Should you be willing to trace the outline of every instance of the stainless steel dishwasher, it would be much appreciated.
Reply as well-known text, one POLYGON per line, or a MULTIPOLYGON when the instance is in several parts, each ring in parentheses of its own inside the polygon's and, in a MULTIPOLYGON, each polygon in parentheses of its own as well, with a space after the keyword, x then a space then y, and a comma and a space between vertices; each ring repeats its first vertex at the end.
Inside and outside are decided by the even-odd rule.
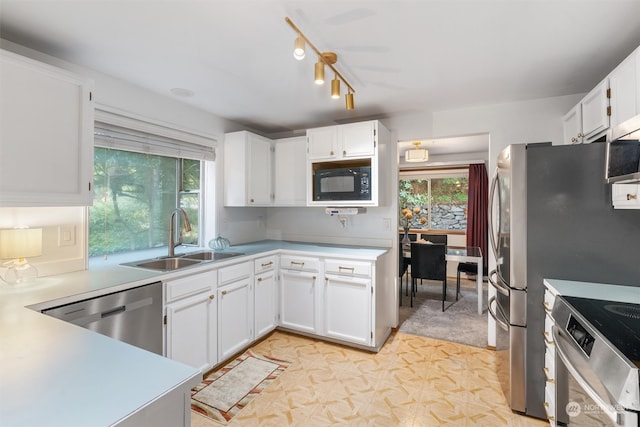
POLYGON ((162 282, 156 282, 150 284, 73 303, 41 311, 47 315, 69 322, 155 353, 162 355, 163 310, 162 305, 162 282))

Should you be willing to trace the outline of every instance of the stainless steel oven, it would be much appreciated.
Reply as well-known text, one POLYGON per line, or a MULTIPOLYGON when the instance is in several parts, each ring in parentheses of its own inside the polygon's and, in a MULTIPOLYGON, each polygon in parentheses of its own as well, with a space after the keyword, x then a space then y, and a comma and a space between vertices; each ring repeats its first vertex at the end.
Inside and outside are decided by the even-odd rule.
POLYGON ((575 297, 557 297, 552 313, 557 369, 556 399, 558 420, 577 426, 613 426, 638 427, 640 412, 640 304, 597 300, 575 297))

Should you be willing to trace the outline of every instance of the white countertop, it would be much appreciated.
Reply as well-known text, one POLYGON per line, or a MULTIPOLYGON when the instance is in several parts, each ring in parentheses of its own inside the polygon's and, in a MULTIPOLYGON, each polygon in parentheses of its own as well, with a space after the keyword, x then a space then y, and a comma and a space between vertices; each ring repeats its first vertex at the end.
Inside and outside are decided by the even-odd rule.
POLYGON ((559 295, 562 295, 610 301, 633 303, 640 304, 640 286, 629 286, 597 283, 574 281, 554 279, 544 279, 544 284, 553 292, 559 295))
MULTIPOLYGON (((211 263, 170 273, 165 273, 122 266, 112 262, 97 266, 91 266, 89 270, 41 278, 27 284, 9 285, 0 282, 0 427, 26 427, 45 426, 49 427, 98 426, 102 427, 114 424, 175 388, 196 385, 201 379, 200 371, 182 364, 79 327, 42 314, 38 310, 135 287, 181 275, 190 274, 212 267, 211 263)), ((387 252, 389 248, 368 248, 266 240, 255 243, 230 247, 226 251, 243 253, 250 256, 277 251, 295 251, 317 256, 340 256, 373 261, 387 252)), ((216 262, 216 267, 241 260, 239 257, 216 262)))

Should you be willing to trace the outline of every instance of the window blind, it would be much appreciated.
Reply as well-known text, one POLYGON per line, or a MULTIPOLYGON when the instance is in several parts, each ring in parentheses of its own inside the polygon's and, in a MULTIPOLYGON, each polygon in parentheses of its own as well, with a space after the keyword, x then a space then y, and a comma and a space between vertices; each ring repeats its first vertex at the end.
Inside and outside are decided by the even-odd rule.
POLYGON ((128 117, 106 111, 96 110, 96 120, 94 124, 94 146, 178 158, 215 161, 215 152, 216 140, 192 133, 149 122, 132 117, 128 117))

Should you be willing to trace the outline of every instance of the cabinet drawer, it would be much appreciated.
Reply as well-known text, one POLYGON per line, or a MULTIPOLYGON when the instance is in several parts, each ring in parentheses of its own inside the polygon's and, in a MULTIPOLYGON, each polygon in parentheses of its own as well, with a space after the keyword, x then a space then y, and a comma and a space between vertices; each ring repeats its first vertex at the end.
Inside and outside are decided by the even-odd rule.
POLYGON ((266 271, 273 270, 276 266, 276 255, 264 257, 254 260, 254 273, 257 274, 266 271))
POLYGON ((253 271, 253 265, 251 261, 241 263, 225 267, 219 269, 218 274, 219 282, 221 285, 232 282, 241 278, 247 277, 251 275, 253 271))
POLYGON ((335 274, 355 276, 362 276, 371 277, 371 263, 369 262, 354 261, 348 260, 347 261, 334 259, 327 259, 325 262, 325 272, 335 274))
POLYGON ((216 287, 217 281, 216 270, 204 273, 173 280, 166 281, 166 294, 165 296, 166 302, 174 301, 184 297, 193 295, 210 290, 216 287))
POLYGON ((303 271, 318 272, 320 267, 320 262, 318 258, 305 257, 293 255, 282 255, 280 259, 280 268, 291 270, 303 271))

